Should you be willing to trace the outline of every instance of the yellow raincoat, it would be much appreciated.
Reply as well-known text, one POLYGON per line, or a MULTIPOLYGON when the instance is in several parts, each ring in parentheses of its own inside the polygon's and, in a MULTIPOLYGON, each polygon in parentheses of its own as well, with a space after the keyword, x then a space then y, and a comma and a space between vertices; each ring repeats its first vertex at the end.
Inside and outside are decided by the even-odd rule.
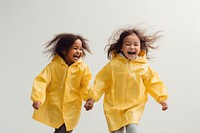
POLYGON ((148 65, 145 53, 141 53, 143 57, 140 57, 134 60, 129 61, 123 56, 118 54, 96 75, 93 86, 90 92, 90 97, 97 102, 104 93, 104 104, 103 102, 105 116, 108 124, 109 131, 113 131, 117 130, 126 125, 133 123, 138 124, 139 121, 143 113, 145 105, 148 99, 148 93, 159 103, 166 100, 168 98, 168 94, 165 87, 163 82, 160 79, 157 73, 148 65))
POLYGON ((32 101, 40 101, 42 104, 38 110, 34 110, 33 119, 50 126, 54 128, 59 128, 64 122, 67 130, 73 130, 76 126, 79 120, 82 104, 82 99, 86 101, 89 97, 88 96, 89 83, 92 77, 89 69, 87 65, 81 60, 78 61, 69 66, 63 60, 59 55, 55 55, 53 59, 45 68, 34 80, 31 97, 32 101))

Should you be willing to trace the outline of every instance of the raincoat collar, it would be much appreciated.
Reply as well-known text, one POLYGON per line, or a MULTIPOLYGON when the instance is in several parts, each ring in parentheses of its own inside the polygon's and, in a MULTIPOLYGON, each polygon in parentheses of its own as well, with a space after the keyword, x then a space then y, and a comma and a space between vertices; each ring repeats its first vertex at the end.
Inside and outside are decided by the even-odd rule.
MULTIPOLYGON (((133 62, 132 61, 136 62, 145 63, 147 62, 146 53, 145 51, 141 51, 138 56, 138 58, 131 60, 129 61, 133 62)), ((120 54, 115 54, 117 55, 113 58, 116 58, 122 60, 126 60, 127 61, 128 60, 124 55, 120 54)))
MULTIPOLYGON (((52 61, 58 61, 59 63, 63 65, 67 65, 63 59, 64 58, 62 58, 57 54, 53 57, 52 61)), ((75 62, 72 64, 70 65, 74 65, 84 62, 82 61, 84 60, 80 59, 76 62, 75 62)))

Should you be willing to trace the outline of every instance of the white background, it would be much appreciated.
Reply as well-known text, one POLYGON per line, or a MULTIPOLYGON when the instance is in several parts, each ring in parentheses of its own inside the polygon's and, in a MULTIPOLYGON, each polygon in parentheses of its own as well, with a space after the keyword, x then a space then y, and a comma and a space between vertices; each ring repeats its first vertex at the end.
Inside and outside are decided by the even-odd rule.
MULTIPOLYGON (((109 38, 113 32, 121 27, 132 24, 136 25, 140 24, 140 26, 147 29, 147 31, 152 32, 159 30, 163 30, 163 38, 156 43, 161 47, 153 53, 153 59, 149 62, 154 69, 158 72, 161 78, 165 83, 169 93, 169 110, 165 112, 161 112, 161 107, 151 97, 147 105, 144 114, 140 122, 139 129, 140 133, 200 133, 199 121, 200 117, 200 107, 199 100, 200 94, 199 90, 200 82, 200 58, 200 38, 200 17, 199 0, 102 0, 0 0, 0 96, 0 130, 4 133, 53 133, 54 129, 33 120, 32 117, 33 110, 30 98, 33 79, 47 64, 50 60, 42 54, 45 43, 53 38, 55 34, 63 32, 68 32, 80 34, 89 39, 89 45, 94 54, 87 54, 85 62, 90 66, 93 76, 107 63, 106 53, 104 52, 104 48, 109 38)), ((94 109, 88 112, 82 110, 81 118, 77 127, 73 133, 108 133, 106 121, 103 113, 102 102, 103 96, 100 101, 96 103, 94 109)))

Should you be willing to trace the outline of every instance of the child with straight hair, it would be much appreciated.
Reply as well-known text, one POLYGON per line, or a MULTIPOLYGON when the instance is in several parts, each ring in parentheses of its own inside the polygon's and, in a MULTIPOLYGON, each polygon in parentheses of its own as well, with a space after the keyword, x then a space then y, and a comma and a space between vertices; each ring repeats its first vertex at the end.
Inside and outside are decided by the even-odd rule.
POLYGON ((168 98, 168 94, 164 84, 159 77, 156 71, 151 68, 147 62, 149 49, 153 49, 157 48, 151 45, 160 37, 157 32, 153 35, 149 36, 142 30, 136 27, 129 27, 124 29, 119 30, 111 36, 109 43, 106 47, 108 47, 107 52, 107 56, 110 61, 99 71, 94 80, 94 84, 90 91, 90 100, 89 98, 84 106, 87 110, 92 109, 94 102, 98 101, 104 93, 104 99, 103 104, 105 117, 107 121, 108 128, 111 133, 124 133, 125 129, 127 133, 138 133, 137 126, 142 115, 144 111, 145 105, 148 100, 148 93, 162 106, 163 111, 167 110, 168 106, 166 102, 168 98))
POLYGON ((46 45, 45 53, 49 53, 51 58, 53 57, 52 61, 47 65, 39 75, 35 77, 32 90, 31 98, 33 102, 33 106, 34 110, 33 119, 34 119, 42 123, 55 128, 55 133, 68 133, 72 132, 77 125, 79 120, 82 104, 82 100, 86 101, 89 97, 88 96, 89 83, 92 77, 88 66, 83 62, 82 58, 86 55, 85 51, 91 53, 91 52, 87 43, 87 39, 83 38, 82 36, 69 33, 63 33, 59 34, 46 45))

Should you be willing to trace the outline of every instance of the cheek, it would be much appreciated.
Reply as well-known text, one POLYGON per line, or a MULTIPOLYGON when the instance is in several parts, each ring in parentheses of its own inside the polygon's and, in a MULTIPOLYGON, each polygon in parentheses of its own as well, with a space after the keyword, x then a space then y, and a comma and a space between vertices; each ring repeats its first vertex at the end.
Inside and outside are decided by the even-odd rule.
POLYGON ((125 53, 126 52, 130 49, 131 49, 131 48, 127 46, 127 47, 124 48, 125 53))
POLYGON ((141 47, 140 46, 136 49, 140 52, 141 51, 141 47))
POLYGON ((73 51, 69 51, 67 55, 69 56, 67 57, 71 57, 75 54, 74 53, 73 51))
POLYGON ((124 45, 122 45, 121 51, 127 51, 128 47, 124 45))
POLYGON ((80 52, 80 55, 83 56, 83 52, 80 52))

